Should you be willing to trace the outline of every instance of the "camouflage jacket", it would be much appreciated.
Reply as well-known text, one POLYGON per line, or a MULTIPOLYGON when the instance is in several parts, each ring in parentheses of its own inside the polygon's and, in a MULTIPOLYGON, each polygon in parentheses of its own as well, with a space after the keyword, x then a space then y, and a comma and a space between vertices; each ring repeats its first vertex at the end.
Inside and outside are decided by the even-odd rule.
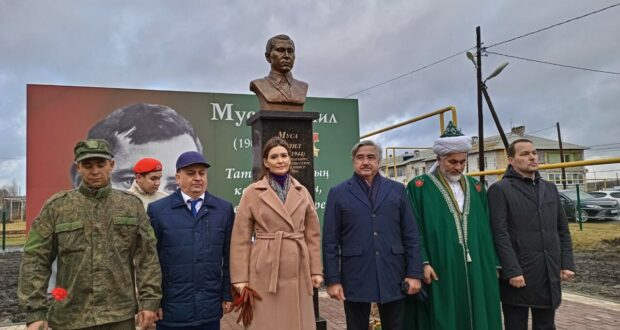
POLYGON ((48 200, 33 223, 25 246, 18 288, 18 296, 27 313, 27 324, 39 320, 48 320, 50 327, 71 329, 87 327, 121 321, 133 318, 137 310, 158 310, 161 297, 161 272, 156 249, 156 240, 140 200, 129 193, 114 189, 109 186, 96 190, 91 189, 82 184, 78 189, 58 193, 48 200), (68 295, 63 301, 48 300, 47 289, 51 264, 58 257, 56 286, 67 290, 68 295), (139 296, 136 300, 136 289, 139 296))

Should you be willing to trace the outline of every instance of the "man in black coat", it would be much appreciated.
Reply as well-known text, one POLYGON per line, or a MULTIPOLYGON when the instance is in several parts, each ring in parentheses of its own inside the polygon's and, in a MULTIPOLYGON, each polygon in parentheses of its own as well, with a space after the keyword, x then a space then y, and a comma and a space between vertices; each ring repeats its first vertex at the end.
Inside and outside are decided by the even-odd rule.
POLYGON ((509 164, 502 180, 492 185, 488 191, 488 197, 491 221, 496 248, 501 264, 500 292, 506 330, 527 329, 529 308, 531 308, 533 329, 555 329, 555 311, 561 302, 561 281, 571 280, 575 273, 571 239, 566 217, 564 213, 556 186, 542 179, 538 171, 537 153, 532 141, 525 139, 520 139, 511 143, 507 151, 509 164))

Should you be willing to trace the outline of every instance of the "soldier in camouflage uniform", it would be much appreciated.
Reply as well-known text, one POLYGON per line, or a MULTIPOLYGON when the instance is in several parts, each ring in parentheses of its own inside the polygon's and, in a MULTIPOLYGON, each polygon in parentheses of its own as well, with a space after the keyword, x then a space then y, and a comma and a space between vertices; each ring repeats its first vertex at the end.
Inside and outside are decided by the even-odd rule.
POLYGON ((26 306, 28 329, 45 329, 48 325, 55 330, 70 329, 135 329, 134 317, 137 312, 139 326, 150 327, 156 319, 161 297, 161 273, 156 250, 156 240, 140 200, 129 193, 110 188, 110 175, 115 164, 109 145, 105 140, 93 139, 78 142, 74 150, 76 167, 82 178, 82 183, 74 190, 57 193, 48 200, 33 223, 25 246, 19 281, 18 294, 21 303, 26 306), (52 261, 58 257, 57 287, 67 289, 68 295, 64 300, 53 301, 46 295, 52 261))

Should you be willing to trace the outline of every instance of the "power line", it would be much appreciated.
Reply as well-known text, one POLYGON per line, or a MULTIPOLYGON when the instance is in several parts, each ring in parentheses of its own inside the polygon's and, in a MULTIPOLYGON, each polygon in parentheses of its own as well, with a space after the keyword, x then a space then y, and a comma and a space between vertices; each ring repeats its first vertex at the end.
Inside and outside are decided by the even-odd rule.
MULTIPOLYGON (((550 129, 556 129, 556 126, 554 125, 548 127, 532 131, 526 131, 525 134, 527 135, 531 135, 532 133, 536 133, 542 131, 550 129)), ((501 140, 501 137, 499 136, 498 136, 487 137, 489 138, 493 138, 495 140, 501 140)), ((504 134, 508 135, 513 133, 511 129, 510 131, 505 131, 504 134)), ((487 139, 486 137, 485 140, 487 139)))
POLYGON ((503 41, 493 44, 487 47, 487 49, 493 47, 500 45, 520 39, 540 32, 562 25, 594 14, 610 9, 614 7, 620 6, 620 2, 615 4, 611 5, 601 9, 587 13, 583 15, 579 16, 548 26, 516 37, 503 41))
POLYGON ((530 134, 535 133, 546 130, 553 128, 555 129, 556 127, 556 125, 552 125, 554 126, 551 126, 544 128, 533 131, 526 131, 525 133, 529 135, 530 134))
POLYGON ((611 147, 609 148, 593 149, 589 149, 585 151, 591 153, 607 152, 616 151, 620 151, 620 148, 615 148, 611 147))
MULTIPOLYGON (((532 131, 526 131, 525 134, 528 135, 542 131, 554 128, 555 130, 556 126, 554 125, 552 126, 551 126, 544 128, 532 131)), ((504 134, 508 134, 506 135, 513 133, 512 130, 508 130, 510 131, 505 131, 504 134)), ((501 140, 501 137, 499 136, 494 136, 497 140, 501 140)))
POLYGON ((380 86, 396 80, 412 74, 440 63, 448 60, 457 56, 465 53, 470 50, 477 48, 475 46, 470 48, 469 48, 449 56, 426 65, 410 71, 385 81, 376 84, 364 89, 355 92, 350 94, 341 98, 347 98, 361 93, 380 86))
POLYGON ((611 74, 616 75, 620 75, 620 72, 616 72, 600 70, 587 68, 561 64, 538 60, 527 58, 511 55, 499 53, 495 52, 487 51, 488 54, 492 54, 512 58, 527 61, 550 65, 561 67, 574 69, 593 72, 611 74))
POLYGON ((616 145, 620 145, 620 143, 609 143, 605 144, 601 144, 588 146, 586 146, 590 148, 597 147, 607 146, 616 145))
MULTIPOLYGON (((397 76, 363 89, 357 91, 342 97, 343 98, 348 98, 383 85, 410 75, 443 62, 465 53, 477 47, 475 46, 469 48, 436 61, 397 76)), ((561 22, 552 25, 535 31, 500 42, 491 45, 484 48, 486 49, 510 42, 526 37, 533 34, 553 28, 585 17, 607 10, 620 5, 620 2, 607 7, 561 22)), ((610 71, 605 73, 611 73, 610 71)), ((618 74, 617 72, 612 74, 618 74)))

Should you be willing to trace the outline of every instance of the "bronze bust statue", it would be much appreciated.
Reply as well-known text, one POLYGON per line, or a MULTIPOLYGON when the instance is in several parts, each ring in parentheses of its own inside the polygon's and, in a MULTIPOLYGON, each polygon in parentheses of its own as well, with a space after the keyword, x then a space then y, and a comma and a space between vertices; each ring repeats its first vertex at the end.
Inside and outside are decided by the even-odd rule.
POLYGON ((260 110, 285 111, 303 111, 303 107, 308 87, 308 83, 294 79, 291 72, 295 59, 295 47, 293 41, 286 35, 276 35, 267 41, 265 56, 266 60, 271 64, 271 70, 268 76, 251 81, 250 86, 250 90, 256 94, 259 100, 260 110))

